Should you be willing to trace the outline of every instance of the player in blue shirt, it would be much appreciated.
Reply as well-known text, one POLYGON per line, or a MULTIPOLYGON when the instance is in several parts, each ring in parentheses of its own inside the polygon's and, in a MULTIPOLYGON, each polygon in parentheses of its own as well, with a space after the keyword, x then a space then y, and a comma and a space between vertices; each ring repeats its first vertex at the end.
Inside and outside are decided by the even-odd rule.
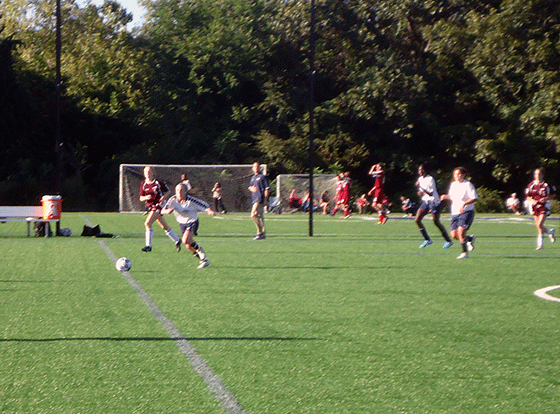
POLYGON ((265 239, 264 207, 268 200, 270 193, 270 186, 268 178, 261 171, 259 162, 254 162, 252 169, 254 174, 251 178, 249 185, 249 189, 252 194, 252 205, 251 216, 257 228, 257 234, 253 240, 261 240, 265 239))

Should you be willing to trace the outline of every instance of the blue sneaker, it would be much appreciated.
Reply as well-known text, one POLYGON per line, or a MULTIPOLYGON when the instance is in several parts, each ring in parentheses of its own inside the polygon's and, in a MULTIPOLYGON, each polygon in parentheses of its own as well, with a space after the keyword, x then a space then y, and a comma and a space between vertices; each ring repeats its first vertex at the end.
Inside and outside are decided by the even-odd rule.
POLYGON ((429 245, 433 244, 433 241, 431 240, 426 240, 418 247, 420 248, 424 248, 428 246, 429 245))
POLYGON ((442 249, 443 247, 443 249, 447 249, 453 246, 453 242, 449 241, 449 242, 446 241, 443 245, 442 249))

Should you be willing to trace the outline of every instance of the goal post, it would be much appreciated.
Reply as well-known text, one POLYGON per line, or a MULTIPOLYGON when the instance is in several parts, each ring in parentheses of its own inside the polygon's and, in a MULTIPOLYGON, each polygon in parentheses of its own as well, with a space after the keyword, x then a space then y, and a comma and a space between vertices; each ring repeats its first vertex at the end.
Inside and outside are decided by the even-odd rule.
MULTIPOLYGON (((152 165, 154 172, 154 177, 171 188, 167 198, 174 194, 174 188, 176 184, 180 183, 182 174, 186 174, 192 186, 191 194, 209 203, 214 210, 212 188, 216 182, 220 182, 222 190, 222 200, 228 212, 246 212, 251 210, 251 196, 248 190, 249 182, 253 174, 252 169, 252 164, 230 165, 180 165, 148 164, 121 164, 119 172, 119 211, 123 213, 134 213, 146 211, 144 203, 139 201, 139 194, 140 184, 144 179, 143 170, 146 165, 152 165)), ((262 171, 266 174, 266 164, 261 164, 262 171)))

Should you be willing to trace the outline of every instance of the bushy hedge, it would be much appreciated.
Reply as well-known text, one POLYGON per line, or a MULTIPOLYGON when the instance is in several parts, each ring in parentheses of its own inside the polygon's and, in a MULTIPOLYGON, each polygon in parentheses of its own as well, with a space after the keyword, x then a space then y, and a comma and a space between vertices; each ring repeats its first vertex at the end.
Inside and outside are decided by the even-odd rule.
POLYGON ((497 190, 492 190, 482 186, 477 188, 478 200, 476 203, 476 211, 483 213, 500 213, 505 211, 504 205, 504 201, 502 199, 502 193, 497 190))

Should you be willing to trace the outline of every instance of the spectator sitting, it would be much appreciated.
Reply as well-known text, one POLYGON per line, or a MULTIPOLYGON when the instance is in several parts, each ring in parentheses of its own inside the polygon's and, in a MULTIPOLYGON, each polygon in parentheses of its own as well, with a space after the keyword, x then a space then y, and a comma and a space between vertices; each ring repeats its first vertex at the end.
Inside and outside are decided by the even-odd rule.
POLYGON ((330 208, 328 192, 327 190, 322 193, 319 206, 322 210, 323 214, 326 215, 330 213, 330 208))
POLYGON ((407 216, 414 217, 416 213, 416 203, 412 202, 409 198, 407 198, 403 195, 401 195, 401 199, 402 209, 405 214, 405 218, 407 216))
POLYGON ((293 189, 290 194, 290 198, 289 203, 290 208, 296 209, 300 209, 302 206, 302 199, 298 197, 297 197, 295 188, 293 189))
POLYGON ((363 195, 356 200, 356 206, 357 204, 359 214, 365 214, 366 212, 367 207, 369 204, 366 194, 361 194, 363 195))
POLYGON ((520 201, 517 197, 516 193, 512 193, 510 197, 506 201, 506 209, 517 215, 521 215, 520 208, 520 201))
POLYGON ((316 202, 311 200, 310 199, 310 192, 309 188, 308 188, 303 198, 303 202, 302 203, 303 209, 305 212, 309 212, 310 206, 312 206, 313 211, 316 211, 318 207, 316 202))

